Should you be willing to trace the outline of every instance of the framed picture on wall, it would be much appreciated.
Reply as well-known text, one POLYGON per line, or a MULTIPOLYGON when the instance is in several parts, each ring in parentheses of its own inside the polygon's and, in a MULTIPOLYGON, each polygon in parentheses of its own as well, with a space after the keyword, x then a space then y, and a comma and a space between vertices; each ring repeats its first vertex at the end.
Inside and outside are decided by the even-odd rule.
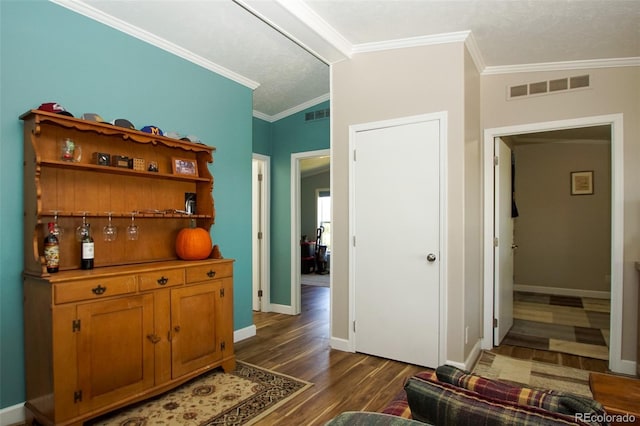
POLYGON ((593 171, 577 171, 570 173, 571 187, 571 195, 591 195, 594 193, 593 180, 593 171))

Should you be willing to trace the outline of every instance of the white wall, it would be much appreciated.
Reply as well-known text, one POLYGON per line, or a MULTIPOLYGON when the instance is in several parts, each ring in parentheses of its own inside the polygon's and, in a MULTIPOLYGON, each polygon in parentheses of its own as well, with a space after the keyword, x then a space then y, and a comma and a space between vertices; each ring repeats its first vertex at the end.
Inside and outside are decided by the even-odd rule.
MULTIPOLYGON (((447 307, 447 359, 463 363, 467 352, 464 346, 464 329, 469 321, 477 324, 481 309, 481 297, 474 297, 469 300, 465 294, 481 294, 480 198, 473 195, 466 196, 466 189, 478 194, 481 180, 479 129, 479 77, 467 66, 470 62, 464 43, 454 43, 357 54, 350 59, 332 66, 332 106, 333 236, 332 274, 333 278, 332 309, 332 338, 347 339, 349 299, 348 288, 349 265, 348 248, 348 177, 349 163, 348 146, 350 125, 442 111, 448 111, 447 156, 449 160, 445 171, 448 183, 447 252, 448 300, 447 307), (466 275, 478 277, 468 280, 473 289, 465 288, 466 275), (472 99, 472 107, 465 109, 465 96, 472 99), (464 132, 467 127, 473 129, 468 137, 464 132), (465 162, 473 164, 466 170, 465 162)), ((474 336, 470 336, 470 340, 480 339, 480 327, 473 327, 474 336)))

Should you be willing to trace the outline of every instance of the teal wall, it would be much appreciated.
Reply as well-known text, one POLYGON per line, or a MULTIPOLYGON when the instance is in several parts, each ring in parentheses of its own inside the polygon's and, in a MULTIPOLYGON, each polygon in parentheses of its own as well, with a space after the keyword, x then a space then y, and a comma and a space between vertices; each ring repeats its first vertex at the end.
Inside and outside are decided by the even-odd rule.
POLYGON ((252 91, 246 87, 92 20, 46 1, 0 1, 0 158, 2 162, 0 169, 0 305, 0 409, 25 401, 21 270, 23 262, 22 221, 23 194, 22 189, 22 123, 17 116, 45 102, 56 101, 78 117, 85 112, 96 112, 106 119, 127 118, 139 127, 153 123, 164 130, 197 135, 208 144, 217 148, 211 170, 215 177, 214 195, 217 214, 212 236, 226 258, 235 258, 234 329, 242 329, 253 324, 251 305, 251 171, 252 139, 252 91))
POLYGON ((305 122, 304 113, 330 107, 328 100, 305 110, 272 123, 271 136, 271 245, 271 304, 291 305, 291 184, 291 154, 296 153, 326 149, 330 149, 330 119, 322 119, 305 122))
POLYGON ((272 141, 271 137, 273 124, 269 122, 253 117, 253 153, 260 154, 268 156, 271 155, 272 141))

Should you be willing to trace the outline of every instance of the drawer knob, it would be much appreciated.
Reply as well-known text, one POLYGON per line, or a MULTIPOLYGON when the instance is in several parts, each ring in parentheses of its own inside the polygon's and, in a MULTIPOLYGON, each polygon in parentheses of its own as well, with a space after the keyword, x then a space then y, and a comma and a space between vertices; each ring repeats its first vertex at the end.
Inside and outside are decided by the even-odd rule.
POLYGON ((169 279, 166 277, 163 276, 157 280, 157 283, 160 285, 166 285, 168 283, 169 279))
POLYGON ((106 287, 99 285, 98 286, 92 289, 92 292, 97 295, 101 295, 105 293, 107 289, 106 287))
POLYGON ((213 270, 209 270, 207 273, 207 275, 209 278, 213 278, 216 274, 217 273, 213 270))

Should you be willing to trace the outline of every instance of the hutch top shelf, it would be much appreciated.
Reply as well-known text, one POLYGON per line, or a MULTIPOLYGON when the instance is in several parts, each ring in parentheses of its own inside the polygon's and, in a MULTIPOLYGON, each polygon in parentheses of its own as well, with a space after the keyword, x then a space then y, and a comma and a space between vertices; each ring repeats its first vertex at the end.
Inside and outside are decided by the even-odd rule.
POLYGON ((89 219, 94 235, 96 255, 95 262, 96 267, 171 260, 175 259, 175 236, 194 219, 199 227, 209 230, 215 221, 215 211, 212 193, 213 177, 209 170, 215 148, 203 144, 180 140, 104 123, 97 122, 31 109, 19 117, 24 121, 25 199, 25 270, 39 274, 43 273, 43 240, 46 233, 46 223, 56 218, 65 232, 60 242, 60 270, 78 269, 79 265, 79 245, 74 238, 74 230, 80 223, 83 216, 89 219), (102 242, 101 231, 110 215, 123 236, 114 242, 102 242), (124 230, 133 216, 139 220, 140 236, 138 241, 126 241, 124 230), (71 139, 75 154, 70 158, 64 155, 64 148, 71 139))

